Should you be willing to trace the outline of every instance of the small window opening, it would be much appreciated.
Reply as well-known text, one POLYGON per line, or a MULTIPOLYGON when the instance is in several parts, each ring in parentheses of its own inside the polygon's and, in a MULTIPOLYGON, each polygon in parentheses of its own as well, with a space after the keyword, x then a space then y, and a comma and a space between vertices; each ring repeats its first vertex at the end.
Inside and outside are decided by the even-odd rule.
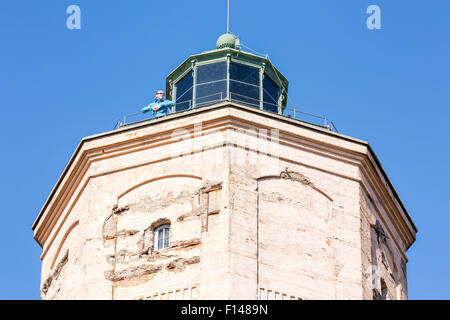
POLYGON ((167 248, 170 246, 170 226, 169 224, 165 224, 160 226, 154 230, 154 250, 158 250, 162 249, 167 248))

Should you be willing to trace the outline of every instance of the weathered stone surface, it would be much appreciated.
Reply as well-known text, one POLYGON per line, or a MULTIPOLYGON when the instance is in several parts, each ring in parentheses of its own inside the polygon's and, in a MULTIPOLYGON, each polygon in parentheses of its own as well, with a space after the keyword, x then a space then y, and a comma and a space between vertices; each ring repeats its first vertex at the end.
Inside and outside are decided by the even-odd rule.
POLYGON ((56 281, 62 269, 66 264, 68 260, 69 254, 69 250, 67 250, 64 255, 63 257, 54 270, 54 271, 47 279, 43 285, 41 289, 41 294, 45 296, 46 295, 54 280, 56 281))
POLYGON ((198 238, 194 238, 196 239, 185 240, 172 242, 171 244, 171 248, 178 248, 176 247, 183 248, 191 247, 193 246, 197 246, 201 244, 201 240, 198 238))
POLYGON ((185 266, 195 264, 200 263, 200 257, 198 256, 194 256, 196 257, 188 258, 190 259, 180 258, 175 260, 168 263, 166 267, 168 270, 175 271, 179 272, 184 270, 185 266))
POLYGON ((388 299, 407 299, 406 251, 415 239, 415 229, 366 143, 293 121, 270 116, 241 106, 198 110, 188 117, 173 115, 170 121, 163 119, 86 139, 81 145, 34 227, 35 237, 43 246, 41 287, 43 299, 109 299, 166 298, 179 297, 193 299, 374 299, 372 266, 376 266, 388 293, 375 289, 375 297, 384 296, 388 299), (170 224, 169 248, 154 251, 154 229, 161 224, 170 224), (262 141, 271 151, 258 150, 261 141, 258 130, 279 129, 279 140, 262 141), (195 134, 194 130, 197 123, 204 124, 201 134, 195 134), (79 231, 70 233, 71 227, 79 222, 79 231), (70 258, 65 263, 63 253, 70 249, 70 258), (182 151, 182 156, 174 156, 175 151, 182 151))
POLYGON ((152 265, 144 264, 137 267, 132 267, 118 272, 110 271, 105 272, 105 278, 110 281, 121 281, 152 274, 156 273, 162 270, 163 266, 161 265, 152 265))
POLYGON ((103 243, 106 244, 107 240, 111 240, 117 237, 117 220, 118 218, 113 213, 106 219, 103 226, 103 230, 102 234, 103 238, 103 243))

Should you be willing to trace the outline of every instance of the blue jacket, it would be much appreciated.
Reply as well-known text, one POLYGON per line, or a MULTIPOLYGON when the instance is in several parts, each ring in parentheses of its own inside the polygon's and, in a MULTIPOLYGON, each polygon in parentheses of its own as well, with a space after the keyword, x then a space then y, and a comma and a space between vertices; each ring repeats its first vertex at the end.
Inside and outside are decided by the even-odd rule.
POLYGON ((150 111, 153 110, 153 107, 158 106, 160 106, 160 109, 156 111, 153 111, 153 116, 156 117, 162 116, 170 114, 171 110, 171 107, 175 105, 175 103, 169 100, 159 99, 152 103, 142 109, 142 112, 145 113, 150 111))

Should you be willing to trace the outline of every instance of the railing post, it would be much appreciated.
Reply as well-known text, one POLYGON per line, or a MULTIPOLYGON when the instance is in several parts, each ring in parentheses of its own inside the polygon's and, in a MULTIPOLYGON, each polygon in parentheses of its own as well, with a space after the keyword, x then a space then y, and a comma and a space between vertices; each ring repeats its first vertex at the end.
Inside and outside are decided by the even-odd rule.
POLYGON ((193 75, 193 88, 192 104, 192 108, 195 108, 196 102, 196 82, 197 72, 196 61, 194 58, 191 62, 193 75))
POLYGON ((262 63, 260 70, 259 89, 259 93, 260 97, 259 101, 260 109, 263 110, 264 108, 264 90, 263 86, 264 78, 265 67, 265 63, 262 63))
POLYGON ((231 54, 228 53, 227 56, 227 63, 226 88, 226 99, 227 101, 231 101, 230 84, 230 70, 231 58, 231 54))

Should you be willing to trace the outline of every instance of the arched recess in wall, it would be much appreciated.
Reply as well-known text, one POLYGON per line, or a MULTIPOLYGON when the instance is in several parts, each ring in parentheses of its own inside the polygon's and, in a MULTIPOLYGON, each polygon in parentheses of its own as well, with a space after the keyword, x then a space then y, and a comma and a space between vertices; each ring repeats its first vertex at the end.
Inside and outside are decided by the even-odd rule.
POLYGON ((304 185, 308 186, 322 195, 332 202, 333 200, 328 194, 319 188, 314 185, 308 178, 301 174, 296 173, 296 175, 293 175, 291 171, 288 176, 285 171, 284 173, 283 171, 280 175, 271 175, 259 177, 257 180, 258 184, 262 181, 267 180, 271 180, 275 179, 276 180, 281 179, 288 180, 297 181, 304 185))
POLYGON ((170 175, 167 175, 151 178, 138 183, 128 188, 117 196, 117 205, 120 207, 132 203, 136 203, 140 201, 148 195, 151 194, 159 193, 161 197, 172 194, 173 195, 178 194, 181 192, 192 192, 195 190, 200 188, 202 183, 202 177, 189 174, 174 174, 170 175))
POLYGON ((257 256, 258 263, 257 274, 259 291, 271 290, 289 295, 312 299, 322 297, 333 299, 335 295, 335 288, 329 284, 329 279, 335 277, 334 269, 335 253, 331 245, 330 238, 334 227, 332 219, 333 199, 322 190, 315 186, 311 180, 302 174, 291 171, 287 171, 277 176, 267 176, 257 179, 257 222, 257 256))
MULTIPOLYGON (((153 246, 153 229, 161 224, 174 222, 182 216, 188 216, 195 213, 200 204, 199 197, 203 182, 201 177, 188 174, 172 174, 144 180, 127 189, 119 194, 116 204, 118 208, 124 208, 124 210, 117 218, 118 223, 122 225, 126 225, 129 230, 137 231, 132 235, 136 240, 130 241, 131 236, 127 236, 127 240, 120 236, 114 239, 121 248, 126 247, 128 252, 136 252, 148 249, 153 246), (138 239, 143 236, 142 240, 138 239)), ((191 238, 196 238, 201 230, 201 219, 197 219, 192 221, 188 222, 195 231, 191 238)), ((176 230, 170 230, 170 239, 177 238, 181 234, 176 232, 176 230)))
POLYGON ((79 225, 79 220, 77 220, 69 226, 69 227, 66 231, 60 243, 52 261, 52 263, 50 269, 51 270, 53 270, 55 264, 63 246, 66 241, 69 237, 69 236, 79 225))
POLYGON ((173 175, 166 175, 153 178, 143 181, 125 190, 125 191, 118 195, 117 199, 119 200, 126 195, 134 190, 139 188, 147 184, 160 180, 172 178, 190 178, 198 180, 202 180, 202 178, 198 176, 187 174, 175 174, 173 175))

